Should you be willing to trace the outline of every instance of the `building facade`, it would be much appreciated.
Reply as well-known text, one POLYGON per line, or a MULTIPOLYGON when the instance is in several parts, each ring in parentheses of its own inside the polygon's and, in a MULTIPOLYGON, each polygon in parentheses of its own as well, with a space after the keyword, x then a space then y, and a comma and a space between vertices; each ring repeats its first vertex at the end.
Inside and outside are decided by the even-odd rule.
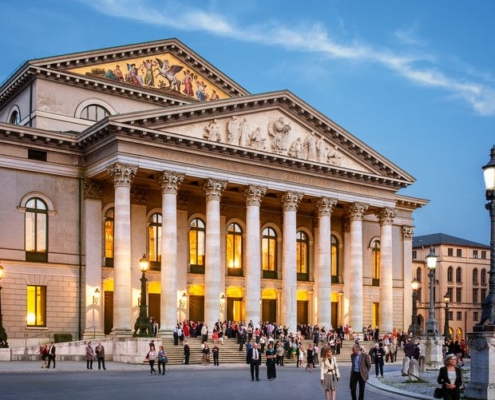
POLYGON ((11 339, 23 339, 46 333, 67 332, 77 336, 110 334, 124 336, 132 334, 139 307, 141 273, 137 264, 143 253, 150 262, 146 292, 149 315, 159 321, 161 335, 170 333, 178 320, 204 320, 210 326, 217 320, 276 321, 295 331, 297 323, 312 323, 326 328, 347 323, 357 330, 370 324, 380 325, 383 332, 408 326, 411 304, 413 212, 428 201, 398 194, 399 190, 412 184, 415 179, 289 91, 251 94, 176 39, 110 48, 28 61, 12 74, 0 89, 0 180, 5 190, 0 212, 0 258, 5 269, 2 294, 4 323, 11 339), (102 297, 94 298, 96 288, 102 297))
POLYGON ((427 235, 415 236, 413 240, 413 275, 419 283, 418 296, 418 320, 423 332, 429 315, 429 303, 430 299, 428 269, 425 264, 425 259, 432 246, 437 257, 437 263, 434 273, 434 312, 440 334, 444 334, 447 322, 449 336, 454 340, 466 339, 466 333, 472 332, 473 326, 480 321, 481 313, 481 304, 488 293, 488 285, 490 265, 490 246, 441 233, 427 235), (445 298, 449 299, 447 307, 445 302, 445 298))

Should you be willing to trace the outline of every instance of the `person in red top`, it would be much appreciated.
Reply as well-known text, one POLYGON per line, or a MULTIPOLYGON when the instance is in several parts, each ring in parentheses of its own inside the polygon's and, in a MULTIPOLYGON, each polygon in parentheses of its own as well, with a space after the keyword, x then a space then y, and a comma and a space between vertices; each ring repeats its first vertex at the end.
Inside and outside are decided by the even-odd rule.
POLYGON ((185 338, 189 338, 190 336, 190 331, 189 322, 186 320, 183 325, 183 331, 185 338))

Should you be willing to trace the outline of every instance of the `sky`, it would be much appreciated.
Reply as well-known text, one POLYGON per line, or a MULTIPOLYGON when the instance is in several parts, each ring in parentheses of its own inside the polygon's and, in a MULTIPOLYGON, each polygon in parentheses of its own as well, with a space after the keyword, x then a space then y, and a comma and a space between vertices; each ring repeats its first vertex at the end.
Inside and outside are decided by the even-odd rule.
POLYGON ((415 235, 443 233, 488 245, 490 241, 490 218, 484 206, 486 202, 482 166, 488 163, 491 149, 495 144, 495 23, 495 1, 489 0, 307 0, 303 2, 292 0, 42 0, 2 1, 2 23, 0 27, 0 83, 26 60, 175 37, 253 94, 282 90, 290 91, 414 177, 417 181, 399 194, 430 200, 429 204, 414 213, 415 235))

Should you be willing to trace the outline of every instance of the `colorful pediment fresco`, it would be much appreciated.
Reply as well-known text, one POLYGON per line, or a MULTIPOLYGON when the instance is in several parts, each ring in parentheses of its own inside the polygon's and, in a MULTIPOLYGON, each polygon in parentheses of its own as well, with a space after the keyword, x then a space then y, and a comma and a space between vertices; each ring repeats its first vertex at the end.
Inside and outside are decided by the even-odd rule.
POLYGON ((68 70, 68 72, 84 75, 91 75, 140 87, 157 89, 166 92, 173 92, 202 101, 210 101, 231 98, 226 93, 203 76, 169 53, 164 54, 130 59, 121 61, 82 67, 68 70))

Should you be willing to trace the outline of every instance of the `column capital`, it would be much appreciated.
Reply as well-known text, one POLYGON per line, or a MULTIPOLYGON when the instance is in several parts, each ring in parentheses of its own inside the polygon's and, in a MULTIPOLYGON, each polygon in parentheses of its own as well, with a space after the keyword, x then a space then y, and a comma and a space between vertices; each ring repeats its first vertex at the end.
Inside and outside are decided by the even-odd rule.
POLYGON ((283 212, 292 211, 296 211, 299 204, 303 197, 303 193, 293 192, 286 192, 282 197, 283 212))
POLYGON ((180 185, 184 179, 184 174, 177 173, 172 171, 163 171, 163 172, 158 179, 160 185, 162 190, 162 194, 177 194, 180 185))
POLYGON ((322 197, 316 203, 318 211, 318 216, 331 216, 333 209, 336 205, 337 204, 337 200, 332 198, 322 197))
POLYGON ((266 187, 259 186, 253 185, 251 185, 247 187, 244 192, 244 196, 246 200, 246 205, 249 206, 260 206, 261 202, 266 193, 267 189, 266 187))
POLYGON ((107 168, 108 173, 114 178, 114 187, 131 187, 132 181, 135 176, 137 171, 137 167, 126 164, 118 163, 118 162, 113 164, 107 168))
POLYGON ((353 203, 349 205, 348 205, 346 209, 348 217, 349 217, 351 221, 358 220, 362 220, 363 217, 369 206, 368 204, 358 203, 353 203))
POLYGON ((203 185, 203 189, 206 193, 206 196, 207 200, 215 200, 220 201, 222 193, 226 188, 227 186, 227 181, 217 180, 211 179, 207 179, 203 185))
POLYGON ((100 183, 87 179, 85 179, 83 185, 83 195, 84 199, 94 199, 101 200, 102 198, 102 186, 100 183))
POLYGON ((391 208, 383 208, 376 214, 378 218, 380 225, 390 225, 393 223, 394 219, 396 216, 396 212, 391 208))
POLYGON ((403 225, 402 230, 403 239, 408 240, 412 240, 412 239, 414 235, 414 227, 410 226, 404 226, 403 225))

